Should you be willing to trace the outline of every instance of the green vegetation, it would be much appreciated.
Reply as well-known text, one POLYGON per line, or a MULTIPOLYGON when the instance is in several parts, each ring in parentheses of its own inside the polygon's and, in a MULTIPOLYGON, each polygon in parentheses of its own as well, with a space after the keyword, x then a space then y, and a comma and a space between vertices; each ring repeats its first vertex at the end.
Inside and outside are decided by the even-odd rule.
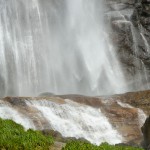
POLYGON ((54 144, 53 143, 53 138, 49 136, 45 136, 39 131, 34 131, 30 129, 26 131, 24 129, 21 125, 17 124, 11 120, 4 120, 0 119, 0 150, 49 150, 50 145, 54 144))
POLYGON ((124 146, 113 146, 106 143, 103 143, 99 146, 93 145, 89 143, 85 142, 77 141, 72 141, 68 142, 64 148, 61 150, 144 150, 140 148, 139 148, 124 146))
MULTIPOLYGON (((53 139, 51 136, 47 135, 44 136, 40 131, 34 131, 30 129, 26 131, 24 129, 22 126, 16 123, 11 120, 4 120, 0 118, 0 150, 50 150, 50 145, 51 147, 54 142, 53 139)), ((94 145, 84 141, 78 140, 72 140, 74 141, 69 141, 64 148, 61 149, 64 150, 144 150, 140 148, 139 148, 124 146, 113 146, 106 143, 104 143, 99 146, 94 145)))

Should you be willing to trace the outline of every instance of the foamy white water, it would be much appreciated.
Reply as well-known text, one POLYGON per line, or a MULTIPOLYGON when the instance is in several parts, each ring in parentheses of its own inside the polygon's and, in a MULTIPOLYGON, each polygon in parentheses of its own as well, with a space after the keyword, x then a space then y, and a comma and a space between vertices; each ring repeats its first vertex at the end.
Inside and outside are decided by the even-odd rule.
POLYGON ((34 96, 42 92, 52 92, 58 94, 74 93, 90 95, 94 95, 118 93, 125 91, 126 89, 124 78, 114 49, 108 38, 106 25, 103 24, 103 19, 104 9, 103 0, 35 0, 0 0, 0 71, 1 69, 0 76, 0 96, 10 95, 25 96, 25 95, 34 96))
POLYGON ((98 145, 103 142, 107 142, 111 144, 121 143, 122 139, 121 135, 115 130, 112 127, 108 120, 103 114, 100 109, 94 109, 94 108, 83 105, 71 103, 62 105, 54 103, 49 101, 43 100, 40 101, 27 101, 26 103, 30 106, 32 106, 38 109, 41 113, 49 122, 49 123, 53 129, 59 132, 65 137, 71 137, 82 138, 86 139, 92 143, 98 145))
POLYGON ((6 119, 10 119, 16 122, 17 123, 21 124, 26 130, 30 128, 35 129, 35 127, 33 123, 30 119, 25 117, 25 116, 20 114, 18 111, 11 107, 6 105, 0 105, 0 118, 6 119))

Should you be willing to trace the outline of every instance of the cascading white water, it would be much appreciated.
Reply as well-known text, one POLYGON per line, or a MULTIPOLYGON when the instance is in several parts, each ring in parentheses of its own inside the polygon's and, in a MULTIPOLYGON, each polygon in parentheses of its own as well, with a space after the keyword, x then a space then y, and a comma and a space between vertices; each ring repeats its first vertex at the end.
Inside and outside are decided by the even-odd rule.
POLYGON ((118 105, 117 104, 115 108, 116 110, 114 114, 110 106, 115 107, 113 102, 108 105, 108 101, 104 100, 104 105, 100 108, 96 108, 74 102, 72 100, 55 97, 49 97, 48 99, 34 98, 9 98, 0 100, 0 117, 4 119, 11 119, 18 123, 22 124, 26 129, 32 128, 38 130, 53 130, 59 132, 64 137, 82 138, 87 140, 94 144, 98 145, 103 142, 107 142, 111 144, 121 143, 127 141, 130 136, 130 132, 134 132, 135 131, 139 133, 134 136, 133 134, 133 140, 138 134, 141 135, 140 129, 144 122, 146 118, 145 113, 141 110, 133 107, 127 104, 117 101, 118 105), (123 107, 131 109, 123 110, 123 115, 121 114, 118 118, 118 114, 123 107), (122 124, 124 124, 124 128, 129 128, 122 132, 122 124), (134 125, 135 128, 130 130, 130 126, 134 125), (132 121, 130 120, 129 116, 133 116, 132 121), (125 117, 124 114, 128 115, 128 110, 130 115, 125 117), (131 121, 130 125, 126 122, 131 121))
POLYGON ((21 114, 16 110, 11 107, 12 106, 6 105, 6 103, 3 104, 1 104, 0 107, 0 117, 4 119, 10 119, 16 122, 17 123, 22 124, 25 129, 29 129, 30 128, 35 129, 35 127, 33 123, 30 119, 25 117, 25 116, 21 114))
POLYGON ((105 25, 103 25, 103 9, 104 5, 102 0, 55 0, 0 0, 0 71, 0 82, 2 83, 0 86, 0 96, 11 95, 36 95, 42 92, 48 91, 61 94, 68 93, 74 93, 90 95, 117 93, 123 92, 125 89, 124 77, 118 63, 115 52, 108 39, 105 25))
POLYGON ((61 133, 64 137, 70 137, 83 138, 91 142, 91 143, 99 145, 100 143, 105 142, 112 144, 120 143, 122 140, 122 138, 117 131, 113 129, 111 125, 103 114, 100 109, 96 109, 67 100, 67 104, 59 104, 45 100, 37 101, 27 101, 25 102, 29 105, 28 106, 37 108, 40 111, 39 116, 42 114, 48 121, 52 129, 57 131, 61 133))
POLYGON ((42 99, 44 100, 24 100, 25 104, 27 104, 26 108, 29 108, 28 111, 24 107, 20 109, 25 109, 25 114, 21 111, 19 110, 21 106, 17 107, 12 107, 8 102, 1 100, 0 101, 0 117, 4 119, 11 119, 25 127, 25 129, 29 129, 29 128, 41 130, 46 129, 57 131, 62 134, 63 137, 68 137, 83 138, 89 141, 94 144, 98 145, 103 142, 107 142, 111 144, 121 143, 123 139, 121 135, 114 129, 112 127, 108 120, 101 111, 100 109, 96 109, 88 106, 73 102, 69 100, 66 100, 66 103, 62 104, 56 103, 48 100, 42 99), (41 124, 40 128, 39 126, 38 128, 37 123, 41 124), (36 122, 35 120, 34 118, 36 118, 36 122))

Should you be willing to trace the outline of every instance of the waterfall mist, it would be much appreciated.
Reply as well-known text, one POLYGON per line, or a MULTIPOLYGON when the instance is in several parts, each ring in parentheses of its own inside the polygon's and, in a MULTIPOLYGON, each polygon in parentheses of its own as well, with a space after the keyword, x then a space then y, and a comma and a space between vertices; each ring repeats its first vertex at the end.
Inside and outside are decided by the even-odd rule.
POLYGON ((103 8, 104 6, 102 0, 26 0, 0 0, 0 71, 0 96, 13 95, 21 96, 30 95, 37 95, 40 93, 49 91, 58 94, 75 93, 79 94, 92 95, 108 94, 124 92, 126 89, 124 78, 121 70, 113 47, 108 38, 107 32, 107 26, 103 24, 103 8))

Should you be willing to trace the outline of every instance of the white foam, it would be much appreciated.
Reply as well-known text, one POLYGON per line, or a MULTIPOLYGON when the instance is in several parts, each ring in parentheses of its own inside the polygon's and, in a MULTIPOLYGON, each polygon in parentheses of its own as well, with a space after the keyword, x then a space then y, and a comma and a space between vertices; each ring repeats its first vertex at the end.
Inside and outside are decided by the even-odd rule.
POLYGON ((134 108, 134 107, 126 103, 125 103, 118 101, 117 102, 121 107, 126 108, 134 108))
POLYGON ((117 131, 113 129, 111 125, 108 121, 107 119, 102 113, 100 109, 94 109, 94 108, 83 105, 82 106, 78 104, 74 105, 73 103, 65 104, 57 104, 49 101, 43 100, 41 101, 27 101, 28 105, 36 107, 43 115, 49 122, 53 129, 59 132, 65 137, 71 137, 82 138, 86 139, 92 143, 99 145, 100 143, 105 142, 112 144, 120 143, 122 140, 121 134, 120 136, 117 131))
POLYGON ((16 122, 17 123, 23 125, 26 130, 30 128, 35 129, 35 127, 32 121, 28 118, 27 118, 23 115, 19 114, 19 112, 11 107, 6 105, 0 105, 0 117, 3 119, 10 119, 16 122))

